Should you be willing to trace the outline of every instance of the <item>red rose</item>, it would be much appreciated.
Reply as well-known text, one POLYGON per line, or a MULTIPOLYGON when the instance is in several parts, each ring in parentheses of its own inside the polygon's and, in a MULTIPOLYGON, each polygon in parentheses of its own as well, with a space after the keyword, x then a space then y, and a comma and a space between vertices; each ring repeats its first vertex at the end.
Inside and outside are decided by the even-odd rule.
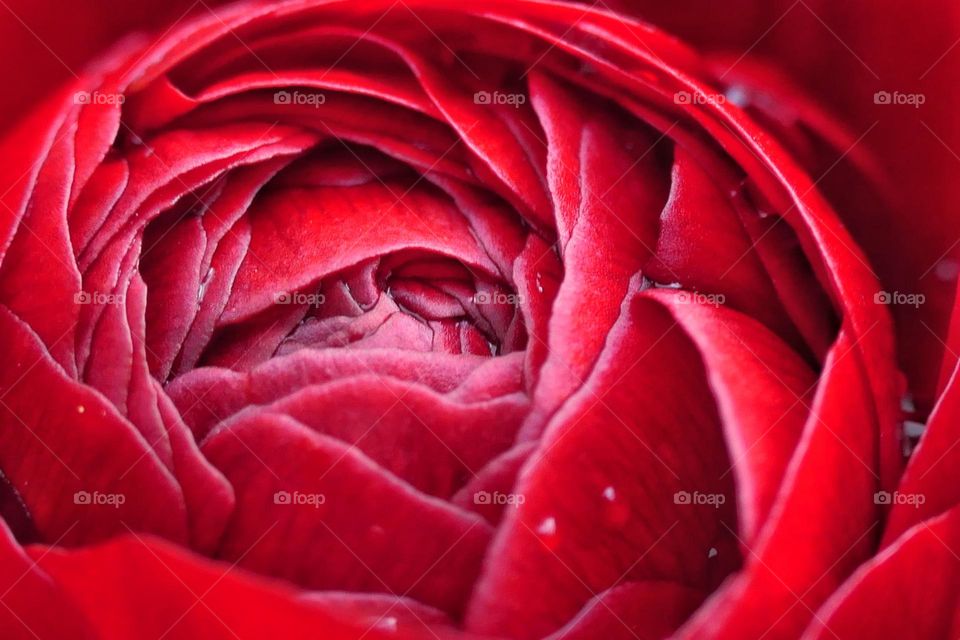
MULTIPOLYGON (((933 427, 902 478, 899 397, 888 296, 816 178, 837 164, 857 193, 880 193, 870 156, 856 149, 859 139, 769 65, 699 52, 643 22, 585 6, 526 0, 327 2, 300 0, 203 11, 152 39, 128 39, 16 127, 2 146, 0 248, 0 458, 3 520, 0 626, 13 637, 584 637, 795 637, 840 627, 852 638, 867 601, 915 558, 932 558, 931 537, 954 538, 949 481, 923 473, 949 452, 950 427, 933 427)), ((954 588, 937 592, 931 630, 943 629, 954 588)), ((949 394, 938 408, 941 423, 953 424, 949 394)))

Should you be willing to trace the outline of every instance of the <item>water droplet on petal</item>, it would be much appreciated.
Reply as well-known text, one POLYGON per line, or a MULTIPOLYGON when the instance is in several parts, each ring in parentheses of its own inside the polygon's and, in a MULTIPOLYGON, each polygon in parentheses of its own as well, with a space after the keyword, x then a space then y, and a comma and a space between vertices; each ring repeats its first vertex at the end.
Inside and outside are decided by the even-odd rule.
POLYGON ((926 424, 921 422, 916 421, 906 420, 903 425, 905 435, 910 438, 920 438, 924 433, 926 429, 926 424))
POLYGON ((916 412, 916 408, 914 400, 911 394, 908 393, 901 398, 901 408, 904 412, 912 414, 916 412))
POLYGON ((548 550, 552 552, 557 548, 559 542, 557 534, 557 525, 554 517, 547 517, 537 526, 535 531, 542 545, 548 550))
POLYGON ((953 259, 949 259, 940 260, 935 269, 935 275, 941 280, 947 282, 954 280, 960 273, 960 263, 953 259))
POLYGON ((553 536, 556 532, 556 521, 554 517, 548 517, 541 522, 537 528, 537 533, 543 536, 553 536))
POLYGON ((718 551, 715 547, 711 547, 708 552, 708 558, 713 558, 717 556, 718 555, 718 551))
POLYGON ((536 275, 535 281, 538 292, 543 293, 544 289, 542 285, 542 277, 541 273, 537 272, 536 275))
POLYGON ((198 291, 198 302, 202 301, 204 297, 208 287, 215 273, 215 270, 212 266, 208 271, 203 279, 200 284, 198 291))
POLYGON ((727 101, 741 108, 746 107, 749 103, 749 95, 742 87, 734 85, 728 88, 725 94, 727 101))
POLYGON ((377 628, 383 631, 392 632, 396 632, 398 629, 398 618, 390 616, 392 617, 386 617, 377 622, 376 627, 377 628))
POLYGON ((605 501, 603 508, 603 519, 608 526, 619 528, 623 527, 629 519, 630 515, 630 509, 627 503, 618 497, 614 486, 608 486, 604 490, 602 495, 605 501))

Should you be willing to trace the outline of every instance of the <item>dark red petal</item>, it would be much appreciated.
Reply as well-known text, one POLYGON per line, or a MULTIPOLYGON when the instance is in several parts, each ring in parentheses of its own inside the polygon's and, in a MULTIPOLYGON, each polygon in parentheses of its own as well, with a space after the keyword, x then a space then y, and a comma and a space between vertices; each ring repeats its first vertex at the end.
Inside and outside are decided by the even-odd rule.
POLYGON ((804 636, 805 640, 837 637, 854 640, 877 638, 895 638, 907 640, 925 640, 933 638, 954 638, 960 630, 958 613, 960 585, 960 509, 955 508, 939 516, 916 525, 859 569, 818 612, 804 636))
POLYGON ((488 273, 495 273, 495 269, 478 246, 464 218, 443 200, 434 196, 423 185, 412 187, 390 180, 353 187, 300 189, 287 191, 282 197, 261 201, 249 213, 253 234, 247 257, 240 269, 222 323, 243 319, 272 305, 278 294, 297 291, 327 275, 358 264, 362 259, 409 248, 426 249, 459 259, 469 266, 488 273))
POLYGON ((134 529, 162 534, 173 540, 186 541, 187 530, 184 498, 174 477, 153 454, 149 443, 99 393, 68 378, 42 347, 37 337, 5 308, 0 308, 0 344, 11 366, 0 368, 0 423, 0 466, 27 506, 43 539, 71 545, 134 529), (100 494, 123 497, 122 501, 94 502, 100 494), (51 388, 57 392, 43 403, 36 398, 48 396, 51 388))
MULTIPOLYGON (((447 355, 442 353, 420 353, 415 351, 326 349, 322 350, 302 350, 283 357, 272 359, 245 373, 212 367, 196 369, 172 381, 166 389, 192 429, 201 438, 219 421, 223 420, 246 406, 268 404, 291 394, 304 387, 371 373, 400 380, 416 381, 443 393, 454 391, 462 381, 465 385, 473 378, 467 378, 468 374, 488 359, 447 355)), ((493 383, 497 382, 495 375, 500 367, 491 367, 492 371, 485 374, 477 373, 479 383, 486 379, 493 383)), ((460 400, 484 399, 466 390, 460 400)), ((504 392, 514 392, 520 390, 517 386, 510 386, 504 392)))
POLYGON ((22 549, 4 523, 0 519, 0 592, 3 605, 0 609, 0 624, 5 638, 16 640, 65 638, 92 639, 96 637, 82 614, 69 599, 68 595, 37 566, 36 561, 22 549))
POLYGON ((319 433, 354 447, 379 465, 419 490, 431 495, 448 498, 484 465, 509 447, 528 408, 527 396, 517 393, 492 400, 465 404, 453 402, 421 385, 383 378, 367 372, 360 375, 309 386, 264 407, 252 407, 223 422, 209 434, 214 439, 221 430, 230 430, 264 411, 287 415, 319 433))
POLYGON ((876 464, 877 435, 862 363, 849 335, 844 331, 831 352, 800 442, 785 474, 783 485, 769 518, 755 545, 742 540, 746 568, 721 587, 700 609, 676 637, 694 639, 759 637, 767 633, 780 637, 796 637, 816 613, 817 608, 872 551, 880 529, 880 511, 873 498, 881 482, 876 464))
MULTIPOLYGON (((73 133, 66 127, 61 130, 48 156, 42 164, 25 211, 10 245, 6 249, 0 272, 0 297, 8 308, 26 322, 41 339, 51 355, 69 375, 75 376, 74 345, 70 335, 78 317, 77 295, 80 290, 80 275, 70 242, 66 213, 75 166, 73 133)), ((12 210, 4 210, 2 218, 7 219, 12 210)), ((8 188, 15 189, 17 185, 11 184, 8 188)))
POLYGON ((555 633, 550 635, 547 640, 594 640, 598 638, 612 639, 658 640, 669 637, 703 599, 703 593, 676 583, 650 581, 646 582, 625 584, 611 589, 595 597, 578 613, 576 618, 555 633))
POLYGON ((957 470, 960 464, 960 368, 950 379, 931 415, 919 443, 912 456, 895 494, 890 494, 892 507, 884 533, 884 546, 891 544, 910 528, 926 520, 960 504, 960 486, 957 481, 957 470))
POLYGON ((139 270, 149 292, 149 303, 146 308, 147 338, 146 348, 151 373, 161 381, 167 378, 176 355, 183 343, 198 310, 200 282, 205 274, 201 273, 208 240, 199 217, 189 217, 172 225, 151 228, 152 233, 145 235, 144 244, 139 263, 139 270))
POLYGON ((520 470, 528 458, 536 450, 537 442, 524 442, 515 446, 489 462, 459 491, 451 499, 452 503, 464 509, 478 513, 494 525, 498 525, 505 511, 510 508, 515 508, 518 504, 516 500, 509 500, 520 470))
POLYGON ((266 574, 283 577, 310 588, 406 594, 425 603, 455 614, 461 610, 476 578, 491 530, 480 518, 418 492, 388 474, 354 448, 317 433, 287 417, 274 414, 259 414, 220 432, 206 442, 202 450, 233 484, 238 498, 236 514, 224 538, 219 555, 266 574))
POLYGON ((118 303, 109 303, 97 328, 88 367, 88 382, 113 401, 116 407, 140 432, 151 450, 151 456, 160 461, 179 482, 183 491, 190 523, 191 541, 198 549, 211 550, 222 532, 233 504, 232 492, 222 477, 200 454, 190 432, 157 381, 151 377, 147 362, 148 347, 145 342, 145 327, 146 289, 142 280, 135 274, 129 281, 118 303))
MULTIPOLYGON (((464 638, 440 614, 414 602, 397 598, 374 599, 362 596, 299 592, 276 582, 252 576, 240 568, 203 559, 166 542, 147 536, 129 534, 103 545, 76 551, 35 547, 29 552, 51 581, 87 619, 97 638, 104 640, 157 637, 226 639, 279 637, 304 640, 321 636, 333 640, 354 640, 358 638, 464 638)), ((29 593, 35 598, 19 609, 29 615, 43 607, 47 621, 60 621, 70 610, 66 607, 51 608, 52 602, 38 600, 43 591, 29 593)), ((66 635, 41 637, 80 637, 75 630, 66 635)))
MULTIPOLYGON (((731 199, 731 191, 739 191, 739 182, 722 183, 727 177, 711 175, 694 154, 678 145, 674 151, 671 194, 660 218, 660 231, 656 248, 656 257, 646 268, 645 275, 655 282, 666 284, 678 283, 693 291, 722 295, 725 306, 745 312, 760 321, 793 344, 798 342, 797 329, 788 318, 766 267, 754 246, 755 239, 749 236, 735 204, 731 199)), ((805 299, 808 309, 820 311, 805 299)))
POLYGON ((620 312, 615 302, 624 299, 630 280, 651 255, 656 242, 657 219, 666 199, 667 178, 654 149, 657 139, 643 129, 629 129, 613 117, 582 113, 577 96, 568 88, 539 75, 530 78, 533 101, 551 139, 548 173, 552 195, 557 205, 557 225, 565 272, 552 310, 547 341, 549 348, 534 395, 534 409, 523 433, 524 438, 537 437, 559 404, 585 380, 603 347, 606 336, 620 312), (561 143, 558 138, 571 136, 573 142, 561 143), (591 309, 590 313, 580 313, 579 309, 591 309), (581 123, 571 129, 571 122, 581 123))
POLYGON ((808 366, 778 338, 750 318, 717 304, 698 303, 692 294, 652 289, 643 294, 663 304, 699 349, 724 426, 724 431, 731 458, 731 470, 736 478, 739 534, 748 546, 755 542, 766 522, 780 489, 787 466, 794 453, 810 410, 810 395, 818 381, 808 366))
POLYGON ((677 581, 709 593, 740 560, 735 538, 736 512, 732 476, 719 418, 696 350, 656 302, 633 296, 624 303, 622 314, 610 334, 609 345, 586 383, 553 418, 537 450, 529 457, 511 494, 519 506, 507 509, 471 603, 467 620, 467 629, 522 638, 536 638, 557 630, 600 592, 620 584, 651 581, 677 581), (709 496, 708 501, 684 502, 683 493, 709 496))

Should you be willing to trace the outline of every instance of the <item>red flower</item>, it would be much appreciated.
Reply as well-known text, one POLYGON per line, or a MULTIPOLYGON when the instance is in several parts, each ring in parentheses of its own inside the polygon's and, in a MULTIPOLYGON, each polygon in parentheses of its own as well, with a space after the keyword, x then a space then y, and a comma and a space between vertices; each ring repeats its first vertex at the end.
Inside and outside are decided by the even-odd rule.
MULTIPOLYGON (((16 126, 2 145, 0 245, 0 387, 1 627, 13 637, 584 637, 795 637, 838 629, 855 638, 864 602, 903 578, 904 566, 954 548, 953 495, 935 469, 951 443, 952 394, 943 398, 929 433, 901 479, 900 397, 888 303, 910 295, 881 284, 830 202, 847 206, 843 189, 817 179, 836 169, 848 190, 883 205, 882 168, 858 146, 860 139, 771 65, 694 49, 646 23, 592 7, 528 0, 336 2, 293 0, 202 11, 175 23, 157 38, 128 39, 16 126)), ((933 597, 930 633, 948 630, 952 588, 933 597)))

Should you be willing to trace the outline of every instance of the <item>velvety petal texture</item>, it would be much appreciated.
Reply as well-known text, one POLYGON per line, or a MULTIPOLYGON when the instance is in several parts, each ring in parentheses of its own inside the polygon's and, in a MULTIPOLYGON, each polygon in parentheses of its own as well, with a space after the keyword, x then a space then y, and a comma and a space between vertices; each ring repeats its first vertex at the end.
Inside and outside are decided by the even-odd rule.
MULTIPOLYGON (((907 614, 872 629, 908 629, 910 617, 923 617, 921 638, 956 633, 954 574, 927 600, 915 595, 957 548, 953 465, 958 383, 953 377, 906 472, 894 330, 874 271, 844 224, 843 200, 820 185, 820 168, 845 159, 855 136, 772 68, 748 61, 738 74, 655 26, 605 8, 548 0, 370 0, 284 0, 201 7, 152 36, 122 41, 91 70, 79 75, 0 142, 0 465, 0 621, 12 637, 79 638, 742 638, 861 637, 861 608, 896 588, 912 590, 907 614)), ((858 152, 843 166, 857 185, 870 184, 878 167, 858 152)))

